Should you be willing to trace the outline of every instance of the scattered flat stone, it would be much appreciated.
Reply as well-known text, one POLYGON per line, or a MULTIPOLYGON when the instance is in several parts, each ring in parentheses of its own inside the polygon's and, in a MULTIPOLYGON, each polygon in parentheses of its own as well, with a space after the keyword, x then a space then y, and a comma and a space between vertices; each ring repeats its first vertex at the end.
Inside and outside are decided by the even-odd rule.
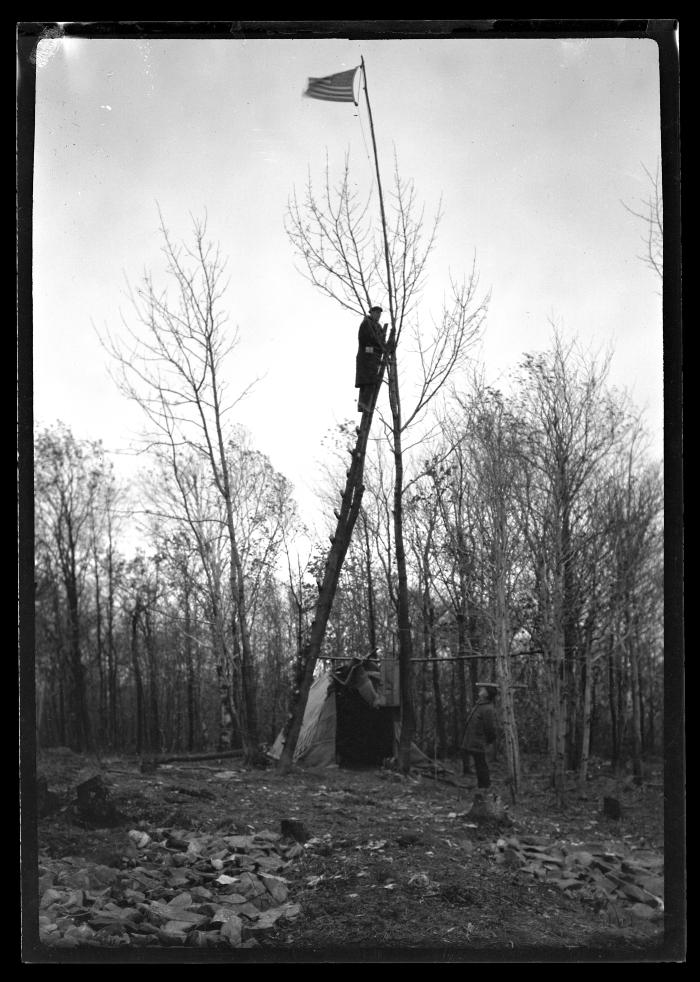
POLYGON ((646 890, 632 883, 622 884, 621 889, 629 898, 647 905, 657 906, 653 899, 646 890))
POLYGON ((48 888, 41 898, 40 905, 40 909, 45 909, 58 902, 62 902, 66 896, 66 892, 52 888, 48 888))
POLYGON ((286 864, 283 860, 278 857, 259 856, 255 858, 255 865, 256 867, 269 873, 275 873, 285 868, 286 864))
POLYGON ((232 835, 224 838, 225 843, 233 850, 245 851, 246 852, 252 849, 254 844, 254 836, 250 835, 232 835))
POLYGON ((206 887, 200 886, 195 886, 191 891, 192 897, 198 900, 206 901, 214 899, 214 893, 206 887))
MULTIPOLYGON (((96 881, 87 870, 78 870, 65 874, 61 874, 59 878, 60 884, 62 886, 87 890, 96 885, 96 881)), ((98 886, 103 887, 100 882, 98 886)))
POLYGON ((237 916, 224 922, 221 928, 220 937, 229 943, 233 947, 238 946, 242 940, 242 921, 237 916))
POLYGON ((114 884, 119 875, 118 871, 111 867, 102 865, 98 865, 89 870, 89 874, 90 886, 94 888, 99 888, 114 884))
POLYGON ((248 872, 243 872, 238 879, 237 890, 248 898, 258 896, 266 892, 266 888, 258 877, 248 872))
POLYGON ((247 898, 238 893, 232 893, 228 894, 220 894, 217 899, 219 903, 222 903, 232 905, 242 904, 247 902, 247 898))
POLYGON ((189 846, 189 842, 176 836, 173 835, 166 837, 165 844, 167 848, 176 850, 187 851, 189 846))
POLYGON ((80 925, 74 925, 68 928, 65 932, 64 937, 72 938, 79 942, 91 939, 94 937, 96 932, 87 924, 82 924, 80 925))
POLYGON ((168 901, 167 907, 179 907, 186 908, 192 904, 192 895, 188 892, 183 892, 168 901))
POLYGON ((288 896, 288 888, 286 884, 281 878, 261 873, 259 879, 264 885, 268 892, 276 903, 282 903, 286 901, 288 896))
POLYGON ((263 913, 251 924, 247 927, 247 931, 254 935, 264 933, 272 929, 276 923, 283 915, 283 911, 278 908, 273 908, 263 913))
POLYGON ((644 889, 655 896, 660 897, 664 897, 664 878, 656 876, 648 876, 639 879, 638 884, 644 889))
POLYGON ((193 922, 185 920, 171 920, 165 924, 162 930, 167 934, 181 934, 183 935, 193 927, 193 922))
POLYGON ((635 918, 652 922, 662 920, 663 914, 659 909, 655 909, 643 903, 636 903, 630 907, 630 914, 635 918))

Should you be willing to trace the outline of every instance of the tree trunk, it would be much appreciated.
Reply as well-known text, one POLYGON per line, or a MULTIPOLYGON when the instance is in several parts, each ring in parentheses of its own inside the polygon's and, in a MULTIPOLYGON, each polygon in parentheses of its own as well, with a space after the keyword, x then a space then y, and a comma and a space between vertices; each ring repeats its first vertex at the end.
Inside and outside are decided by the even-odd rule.
POLYGON ((398 382, 397 358, 394 352, 389 367, 389 394, 393 425, 394 489, 394 512, 393 519, 395 554, 397 573, 397 622, 399 641, 399 656, 401 719, 398 759, 399 770, 403 773, 409 773, 411 746, 415 732, 415 714, 413 698, 413 645, 409 601, 408 580, 404 536, 403 507, 403 462, 401 416, 398 382))
POLYGON ((428 650, 426 654, 431 658, 433 696, 435 719, 435 729, 437 737, 437 754, 440 759, 445 758, 447 742, 444 711, 440 687, 439 666, 435 638, 434 619, 434 610, 426 579, 426 610, 428 633, 428 650))
POLYGON ((74 749, 79 752, 92 749, 91 731, 88 707, 84 667, 82 660, 77 577, 74 566, 71 562, 66 580, 67 601, 68 599, 71 674, 72 678, 71 694, 72 714, 74 718, 74 749))
POLYGON ((192 645, 192 633, 191 608, 189 591, 186 586, 184 593, 184 646, 186 682, 187 730, 186 744, 189 752, 193 752, 195 748, 196 732, 196 681, 192 645))
POLYGON ((119 743, 117 679, 117 659, 114 641, 114 575, 112 542, 110 529, 109 534, 107 560, 108 565, 107 570, 108 581, 107 588, 107 632, 106 643, 108 686, 108 725, 109 743, 112 749, 116 749, 119 743))
POLYGON ((632 748, 633 770, 634 777, 641 780, 643 776, 642 748, 641 739, 641 711, 638 654, 634 638, 630 638, 627 648, 630 671, 630 678, 632 709, 632 748))
POLYGON ((162 752, 162 740, 158 690, 158 684, 154 633, 152 623, 152 613, 149 605, 144 609, 142 624, 144 633, 146 656, 146 661, 148 669, 148 715, 147 738, 150 752, 162 752))
POLYGON ((611 732, 611 741, 610 754, 612 766, 616 772, 619 767, 621 750, 620 731, 621 727, 617 709, 617 676, 616 667, 614 662, 615 654, 614 636, 611 632, 608 643, 608 701, 610 714, 611 732))
POLYGON ((377 643, 375 609, 371 559, 371 554, 367 524, 363 514, 363 518, 366 558, 367 580, 368 625, 369 640, 370 646, 370 653, 375 656, 377 652, 377 643))
POLYGON ((427 662, 425 662, 421 665, 420 678, 420 692, 418 712, 418 738, 421 745, 424 743, 425 736, 427 709, 427 686, 426 682, 427 662))
POLYGON ((140 613, 140 608, 137 603, 131 615, 131 657, 134 676, 136 704, 136 755, 142 755, 144 748, 144 702, 143 685, 138 656, 138 625, 140 613))
POLYGON ((498 545, 496 551, 496 561, 497 577, 495 586, 496 602, 496 669, 499 685, 506 755, 512 798, 516 799, 521 783, 521 768, 517 725, 515 716, 512 673, 509 654, 510 644, 510 630, 507 605, 505 577, 505 555, 498 545))
POLYGON ((451 683, 450 687, 451 719, 452 749, 457 753, 460 743, 462 722, 466 718, 466 714, 462 712, 458 702, 458 691, 457 672, 464 683, 464 662, 458 661, 456 662, 451 662, 451 683))
POLYGON ((107 732, 107 723, 108 719, 106 685, 103 645, 102 612, 102 602, 100 586, 99 561, 96 548, 93 548, 94 577, 95 581, 95 604, 96 622, 95 626, 96 638, 96 661, 98 669, 99 682, 98 697, 98 713, 99 717, 98 730, 98 741, 100 745, 104 745, 107 732))
POLYGON ((234 714, 231 692, 231 685, 224 666, 221 660, 217 664, 216 669, 219 692, 218 706, 219 710, 219 723, 217 749, 223 751, 232 749, 233 742, 234 714))
POLYGON ((588 766, 591 744, 591 727, 593 703, 592 696, 593 680, 591 643, 586 645, 585 662, 582 670, 583 674, 583 697, 582 720, 582 732, 578 776, 579 783, 583 786, 588 778, 588 766))

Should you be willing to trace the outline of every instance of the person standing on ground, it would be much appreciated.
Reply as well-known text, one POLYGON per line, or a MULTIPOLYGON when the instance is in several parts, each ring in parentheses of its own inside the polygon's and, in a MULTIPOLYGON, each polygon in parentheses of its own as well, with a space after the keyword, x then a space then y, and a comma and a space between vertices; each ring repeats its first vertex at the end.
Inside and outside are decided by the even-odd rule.
POLYGON ((477 777, 477 785, 480 790, 490 787, 490 774, 486 756, 487 746, 495 742, 497 734, 496 727, 496 719, 493 704, 496 694, 496 689, 483 686, 478 689, 478 698, 468 717, 461 746, 463 759, 463 775, 469 772, 469 757, 473 760, 477 777))
POLYGON ((371 407, 373 391, 377 383, 377 378, 380 366, 382 353, 386 348, 384 333, 379 322, 382 312, 382 307, 374 306, 369 309, 369 314, 364 317, 358 332, 358 350, 356 358, 356 370, 355 387, 359 389, 358 404, 358 411, 363 412, 371 407))

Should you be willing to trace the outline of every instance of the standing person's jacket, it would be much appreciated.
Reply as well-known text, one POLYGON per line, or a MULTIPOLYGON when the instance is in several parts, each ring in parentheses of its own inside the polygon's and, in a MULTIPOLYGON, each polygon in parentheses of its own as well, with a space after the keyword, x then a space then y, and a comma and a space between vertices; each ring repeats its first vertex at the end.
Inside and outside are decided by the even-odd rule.
POLYGON ((487 699, 479 698, 468 716, 464 735, 461 745, 461 749, 473 752, 484 752, 488 744, 495 742, 497 734, 495 713, 491 702, 487 699))
POLYGON ((380 326, 374 322, 370 316, 365 316, 360 326, 358 334, 358 350, 356 358, 356 370, 355 387, 357 388, 367 385, 373 385, 376 381, 381 359, 382 350, 381 343, 383 339, 380 333, 380 326))

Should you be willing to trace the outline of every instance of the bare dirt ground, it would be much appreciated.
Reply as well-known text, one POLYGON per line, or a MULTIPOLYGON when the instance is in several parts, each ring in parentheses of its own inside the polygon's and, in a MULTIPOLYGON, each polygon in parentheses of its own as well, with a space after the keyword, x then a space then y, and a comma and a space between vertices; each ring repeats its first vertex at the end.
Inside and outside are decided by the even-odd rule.
POLYGON ((135 758, 86 759, 61 748, 40 754, 37 765, 52 794, 38 823, 38 889, 35 905, 25 896, 25 940, 37 918, 39 934, 34 961, 100 960, 105 952, 118 959, 157 950, 196 960, 504 960, 516 957, 646 960, 663 946, 663 794, 659 770, 650 772, 644 785, 616 781, 600 767, 583 792, 572 783, 565 809, 557 811, 541 762, 527 761, 523 790, 514 804, 507 799, 501 766, 495 764, 494 789, 508 802, 510 821, 476 824, 468 814, 475 790, 424 775, 403 777, 387 769, 302 771, 283 777, 273 770, 246 770, 237 760, 173 763, 143 774, 135 758), (98 771, 114 812, 109 823, 86 819, 76 804, 76 785, 98 771), (620 801, 623 816, 616 821, 603 816, 602 799, 612 794, 620 801))

